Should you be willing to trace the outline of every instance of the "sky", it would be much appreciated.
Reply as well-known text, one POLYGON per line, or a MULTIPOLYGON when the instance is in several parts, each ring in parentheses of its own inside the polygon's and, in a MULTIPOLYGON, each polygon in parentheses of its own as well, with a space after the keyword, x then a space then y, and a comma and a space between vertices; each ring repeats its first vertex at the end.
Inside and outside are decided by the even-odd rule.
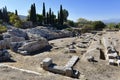
POLYGON ((36 9, 37 13, 41 14, 42 12, 42 6, 43 2, 45 2, 46 8, 46 10, 49 10, 50 7, 55 13, 56 15, 59 10, 60 5, 62 4, 63 8, 67 10, 68 10, 69 14, 68 20, 69 19, 75 21, 76 21, 80 18, 84 18, 90 20, 99 20, 116 19, 120 19, 120 0, 0 0, 0 8, 5 7, 3 6, 7 6, 8 11, 14 12, 17 8, 18 12, 18 14, 23 15, 28 15, 28 11, 30 8, 31 4, 35 3, 36 5, 36 9))

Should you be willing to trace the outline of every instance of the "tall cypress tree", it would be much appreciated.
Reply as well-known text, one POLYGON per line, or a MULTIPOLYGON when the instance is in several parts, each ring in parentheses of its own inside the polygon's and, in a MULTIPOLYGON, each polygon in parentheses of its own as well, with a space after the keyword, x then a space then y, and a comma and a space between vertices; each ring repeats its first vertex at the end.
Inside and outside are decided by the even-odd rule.
POLYGON ((30 14, 30 21, 34 20, 33 19, 33 5, 31 5, 30 14))
POLYGON ((49 13, 47 11, 47 24, 49 24, 49 13))
POLYGON ((60 24, 60 12, 58 10, 58 16, 57 23, 60 24))
POLYGON ((43 3, 43 9, 42 14, 44 18, 43 20, 43 24, 45 24, 46 20, 46 14, 45 3, 43 3))
POLYGON ((63 25, 64 19, 63 21, 64 17, 63 16, 63 12, 62 5, 60 5, 60 25, 63 25))
POLYGON ((51 13, 52 15, 51 11, 51 8, 49 8, 49 22, 51 25, 51 19, 52 21, 51 17, 52 19, 51 13))
POLYGON ((0 20, 4 19, 3 18, 2 10, 0 8, 0 20))
POLYGON ((34 22, 32 23, 34 24, 37 20, 36 10, 35 3, 31 5, 30 14, 30 21, 34 22))
POLYGON ((9 18, 7 10, 7 9, 6 5, 3 9, 3 21, 8 23, 9 22, 9 18))
POLYGON ((55 22, 55 17, 54 12, 52 12, 51 17, 51 24, 53 25, 55 22))
POLYGON ((18 15, 18 13, 16 9, 15 11, 15 15, 19 16, 18 15))
POLYGON ((36 11, 36 7, 34 2, 33 7, 33 22, 35 23, 37 20, 36 11))

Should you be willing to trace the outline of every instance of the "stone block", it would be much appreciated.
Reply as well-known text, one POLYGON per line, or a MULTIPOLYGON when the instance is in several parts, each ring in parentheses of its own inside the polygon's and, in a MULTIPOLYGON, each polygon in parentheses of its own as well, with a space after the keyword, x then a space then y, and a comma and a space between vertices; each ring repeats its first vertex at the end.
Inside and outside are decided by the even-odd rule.
POLYGON ((52 64, 52 59, 50 58, 45 58, 42 62, 43 68, 44 66, 47 67, 51 64, 52 64))
POLYGON ((66 70, 65 75, 71 77, 72 77, 73 73, 73 72, 72 68, 66 68, 66 70))

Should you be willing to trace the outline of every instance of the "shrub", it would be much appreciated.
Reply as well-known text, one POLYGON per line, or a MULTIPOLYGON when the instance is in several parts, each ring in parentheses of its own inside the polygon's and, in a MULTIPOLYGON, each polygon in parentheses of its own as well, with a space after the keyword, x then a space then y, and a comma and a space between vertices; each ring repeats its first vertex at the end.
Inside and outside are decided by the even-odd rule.
POLYGON ((7 30, 6 26, 4 26, 0 25, 0 33, 6 32, 7 30))
POLYGON ((20 28, 22 27, 22 22, 19 17, 20 16, 18 16, 14 14, 13 13, 10 17, 10 23, 14 25, 15 27, 20 28))

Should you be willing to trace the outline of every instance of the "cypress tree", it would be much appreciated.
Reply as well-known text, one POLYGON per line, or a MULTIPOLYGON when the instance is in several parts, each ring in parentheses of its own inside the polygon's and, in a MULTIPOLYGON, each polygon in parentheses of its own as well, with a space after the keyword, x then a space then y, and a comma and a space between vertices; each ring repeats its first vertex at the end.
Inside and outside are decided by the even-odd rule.
POLYGON ((0 10, 0 20, 4 19, 3 18, 2 10, 0 10))
POLYGON ((19 16, 18 15, 18 13, 16 9, 15 11, 15 15, 19 16))
POLYGON ((57 22, 59 26, 60 23, 60 12, 58 10, 58 17, 57 22))
POLYGON ((30 14, 30 21, 34 20, 33 19, 33 5, 31 5, 30 14))
POLYGON ((51 17, 51 24, 53 25, 55 22, 55 17, 54 12, 52 12, 51 17))
POLYGON ((31 5, 30 14, 30 22, 31 20, 34 24, 37 20, 36 9, 35 4, 35 3, 31 5))
POLYGON ((51 25, 51 19, 52 21, 51 17, 52 19, 51 13, 52 15, 51 11, 51 8, 49 8, 49 22, 51 25))
POLYGON ((3 21, 8 23, 9 22, 9 18, 7 10, 7 9, 6 5, 3 9, 3 21))
POLYGON ((62 5, 60 5, 60 25, 63 25, 63 21, 64 17, 63 16, 63 12, 62 5))
POLYGON ((47 11, 47 24, 49 24, 49 13, 47 11))
POLYGON ((45 24, 46 20, 46 12, 45 7, 45 3, 43 3, 43 9, 42 14, 44 19, 43 20, 43 24, 45 24))
POLYGON ((34 2, 33 7, 33 22, 34 24, 37 20, 36 11, 36 7, 34 2))

